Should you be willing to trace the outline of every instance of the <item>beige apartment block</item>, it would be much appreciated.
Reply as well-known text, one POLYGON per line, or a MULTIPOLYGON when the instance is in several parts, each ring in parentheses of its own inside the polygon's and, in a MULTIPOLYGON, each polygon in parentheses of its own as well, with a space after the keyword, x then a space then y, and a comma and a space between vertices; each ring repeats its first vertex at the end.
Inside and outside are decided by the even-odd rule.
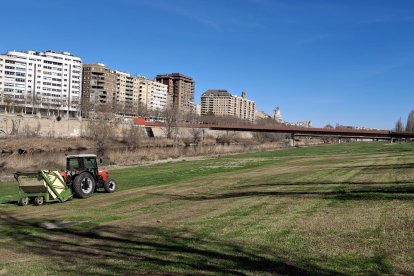
POLYGON ((247 121, 254 122, 255 120, 255 113, 256 109, 255 102, 247 99, 244 91, 241 97, 232 95, 226 90, 209 90, 202 94, 201 99, 201 115, 213 114, 217 116, 231 116, 242 119, 247 121))
POLYGON ((96 106, 100 104, 107 105, 111 105, 115 102, 116 90, 117 89, 116 82, 116 72, 108 68, 104 64, 98 63, 96 64, 84 64, 83 69, 82 112, 82 116, 88 116, 90 112, 94 110, 96 106))
POLYGON ((152 87, 151 88, 151 83, 144 77, 139 76, 134 79, 134 81, 138 83, 139 87, 139 99, 141 106, 145 108, 145 109, 149 109, 150 96, 152 87))
POLYGON ((141 115, 149 111, 155 110, 160 111, 165 109, 167 104, 167 85, 148 79, 142 76, 132 76, 127 73, 116 71, 117 79, 117 84, 116 101, 118 108, 118 112, 128 115, 141 115))
POLYGON ((139 84, 139 98, 140 106, 147 110, 158 111, 165 110, 167 103, 168 86, 164 84, 148 79, 142 76, 137 76, 133 79, 139 84))
POLYGON ((82 115, 88 116, 90 111, 94 110, 97 105, 107 105, 107 108, 112 108, 116 113, 126 115, 135 116, 144 114, 148 111, 155 110, 160 111, 165 109, 167 104, 167 96, 168 86, 142 76, 132 76, 128 73, 113 70, 100 63, 84 65, 83 84, 83 97, 82 106, 84 111, 82 115))
POLYGON ((157 75, 156 81, 167 85, 168 89, 167 105, 168 107, 177 109, 181 113, 191 113, 194 109, 194 103, 193 105, 194 97, 195 83, 192 78, 186 76, 179 73, 171 73, 173 74, 157 75))
POLYGON ((138 108, 139 104, 138 100, 139 96, 139 87, 135 81, 134 83, 134 77, 127 73, 119 71, 115 71, 117 79, 116 85, 117 83, 116 102, 116 112, 127 115, 134 115, 138 113, 138 108))

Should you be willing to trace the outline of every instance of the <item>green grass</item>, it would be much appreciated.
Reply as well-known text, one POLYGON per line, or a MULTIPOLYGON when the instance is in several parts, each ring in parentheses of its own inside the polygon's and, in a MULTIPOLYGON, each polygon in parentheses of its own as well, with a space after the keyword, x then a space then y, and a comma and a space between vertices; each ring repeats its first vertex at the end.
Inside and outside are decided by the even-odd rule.
POLYGON ((18 198, 18 188, 15 182, 10 182, 0 182, 0 203, 3 203, 11 201, 16 201, 18 198))
POLYGON ((351 144, 331 145, 224 156, 215 159, 178 162, 120 169, 111 172, 119 184, 119 190, 114 194, 99 193, 88 199, 37 207, 17 207, 13 201, 17 198, 15 183, 0 183, 0 273, 24 275, 43 274, 73 274, 94 275, 148 273, 215 274, 321 274, 325 275, 382 274, 414 274, 414 144, 355 143, 351 144), (79 223, 65 229, 44 229, 44 222, 54 223, 73 220, 79 223))
POLYGON ((208 176, 220 173, 229 172, 233 172, 241 170, 250 169, 273 163, 272 161, 255 160, 241 161, 235 158, 228 158, 224 157, 211 160, 188 161, 174 162, 149 166, 128 168, 117 170, 111 172, 114 178, 123 185, 120 185, 120 189, 127 189, 137 187, 143 187, 157 185, 164 185, 195 178, 197 177, 208 176))

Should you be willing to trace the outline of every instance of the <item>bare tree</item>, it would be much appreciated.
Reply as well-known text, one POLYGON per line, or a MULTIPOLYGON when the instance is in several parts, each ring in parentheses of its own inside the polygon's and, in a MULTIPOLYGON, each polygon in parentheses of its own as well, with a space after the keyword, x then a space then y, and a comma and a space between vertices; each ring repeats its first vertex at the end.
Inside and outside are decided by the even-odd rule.
POLYGON ((406 126, 405 127, 405 131, 407 132, 414 133, 414 110, 412 110, 409 114, 407 120, 406 126))
POLYGON ((27 114, 27 109, 28 105, 32 103, 32 96, 30 91, 28 91, 25 96, 24 111, 25 114, 27 114))
POLYGON ((145 118, 149 116, 150 116, 151 112, 152 111, 148 109, 147 106, 140 102, 138 105, 138 109, 137 116, 145 118))
POLYGON ((95 103, 94 102, 90 100, 90 96, 88 95, 84 95, 81 97, 80 108, 81 116, 84 118, 89 118, 93 112, 95 103))
POLYGON ((123 114, 124 116, 128 116, 133 115, 134 112, 132 103, 127 101, 124 103, 123 114))
POLYGON ((193 112, 189 112, 185 113, 182 117, 183 121, 187 123, 196 124, 198 124, 200 121, 200 116, 197 114, 193 112))
POLYGON ((97 153, 97 154, 102 156, 104 155, 109 143, 109 139, 111 136, 111 131, 112 127, 110 122, 106 121, 101 118, 97 119, 91 119, 88 124, 87 129, 87 134, 94 142, 96 147, 97 153))
POLYGON ((113 103, 114 111, 115 113, 120 115, 125 116, 125 109, 126 111, 125 103, 123 102, 118 102, 120 101, 113 103))
POLYGON ((21 121, 20 119, 14 119, 10 120, 12 121, 12 129, 10 133, 10 135, 17 135, 19 134, 19 130, 21 121))
POLYGON ((203 123, 221 125, 244 125, 253 123, 251 121, 242 119, 238 117, 229 115, 223 116, 215 115, 215 114, 211 112, 205 115, 204 115, 199 118, 199 121, 203 123))
POLYGON ((42 98, 40 94, 39 95, 35 95, 33 98, 33 106, 36 107, 36 114, 39 114, 39 110, 42 103, 42 98))
POLYGON ((395 131, 398 132, 403 132, 404 130, 404 124, 402 122, 401 118, 396 122, 395 127, 395 131))
POLYGON ((257 118, 255 122, 256 125, 267 126, 282 126, 284 125, 280 122, 275 120, 276 119, 270 118, 257 118))
POLYGON ((4 90, 2 89, 0 89, 0 106, 3 105, 4 101, 3 102, 4 96, 4 90))
POLYGON ((14 97, 11 95, 4 95, 4 103, 7 108, 9 113, 12 112, 12 107, 14 110, 14 97))
MULTIPOLYGON (((336 142, 336 138, 332 136, 324 136, 320 138, 323 143, 334 143, 335 140, 336 142)), ((326 129, 334 129, 334 127, 330 124, 328 124, 323 127, 326 129)))
POLYGON ((164 121, 164 127, 162 128, 164 133, 168 139, 176 139, 178 135, 178 131, 177 124, 179 120, 179 116, 178 111, 176 108, 168 108, 162 112, 162 116, 164 121))
POLYGON ((141 128, 137 126, 130 124, 126 125, 124 125, 122 129, 122 142, 126 144, 129 148, 133 149, 137 148, 140 144, 144 135, 144 134, 141 128))
POLYGON ((100 116, 98 117, 104 117, 105 120, 112 120, 115 116, 115 114, 112 105, 109 103, 101 103, 94 106, 96 107, 94 107, 96 114, 100 116))
POLYGON ((69 98, 67 98, 63 97, 61 100, 61 106, 63 114, 67 113, 66 114, 66 117, 70 118, 69 117, 69 98))
POLYGON ((28 91, 28 93, 26 95, 26 106, 30 106, 31 110, 31 114, 33 115, 34 113, 36 97, 35 96, 35 92, 33 88, 32 90, 28 91))
POLYGON ((200 121, 205 124, 217 124, 218 120, 213 112, 210 112, 204 115, 200 116, 200 121))
POLYGON ((36 137, 40 136, 41 125, 39 121, 38 122, 36 127, 32 126, 31 125, 26 123, 23 127, 23 129, 22 129, 26 136, 27 137, 36 137))
POLYGON ((237 138, 234 132, 228 131, 226 131, 224 132, 216 138, 216 142, 219 144, 226 145, 230 145, 232 143, 237 142, 237 138))
POLYGON ((260 143, 273 142, 279 142, 286 141, 288 135, 284 134, 277 133, 263 132, 252 132, 254 140, 260 143))
POLYGON ((150 118, 157 121, 162 121, 163 115, 164 117, 164 112, 165 110, 157 108, 158 109, 147 109, 147 114, 143 113, 141 117, 148 118, 150 118))
POLYGON ((190 137, 186 142, 186 144, 198 144, 202 141, 203 137, 203 129, 197 128, 191 128, 189 129, 190 137))
POLYGON ((103 156, 108 148, 111 140, 115 136, 114 129, 114 125, 112 120, 113 118, 113 114, 110 108, 108 112, 108 105, 100 105, 96 106, 96 110, 97 110, 95 118, 91 118, 87 125, 86 134, 89 138, 93 139, 95 143, 97 154, 103 156))
POLYGON ((80 115, 80 106, 81 108, 80 98, 78 97, 73 97, 71 103, 71 108, 75 109, 76 111, 76 117, 79 117, 80 115))
POLYGON ((44 101, 44 105, 46 108, 47 112, 47 116, 50 116, 50 107, 52 103, 51 104, 51 99, 49 97, 45 97, 44 101))
POLYGON ((230 125, 241 125, 250 124, 250 121, 239 118, 235 116, 231 116, 227 115, 228 116, 220 116, 219 119, 219 124, 230 125))

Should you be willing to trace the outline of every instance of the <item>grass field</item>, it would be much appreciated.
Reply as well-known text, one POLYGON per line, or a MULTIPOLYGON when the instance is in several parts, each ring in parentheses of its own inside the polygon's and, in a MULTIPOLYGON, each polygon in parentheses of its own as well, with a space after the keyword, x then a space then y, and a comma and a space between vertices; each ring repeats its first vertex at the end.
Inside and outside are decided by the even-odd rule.
POLYGON ((65 274, 99 275, 116 274, 229 274, 233 275, 258 274, 318 274, 325 275, 378 274, 414 274, 414 144, 389 144, 359 143, 280 150, 269 152, 234 155, 207 160, 175 162, 116 170, 112 172, 119 184, 119 190, 114 194, 99 193, 88 199, 38 207, 32 206, 16 207, 17 185, 13 183, 0 183, 0 275, 65 274))

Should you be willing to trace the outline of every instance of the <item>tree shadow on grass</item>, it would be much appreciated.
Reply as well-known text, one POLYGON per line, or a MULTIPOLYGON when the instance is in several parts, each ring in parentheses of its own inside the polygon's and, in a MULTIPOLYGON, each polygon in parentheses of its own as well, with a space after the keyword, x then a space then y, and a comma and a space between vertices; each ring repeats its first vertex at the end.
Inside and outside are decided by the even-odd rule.
POLYGON ((5 201, 0 201, 0 205, 18 205, 18 200, 7 200, 5 201))
POLYGON ((138 273, 157 274, 196 274, 201 273, 234 275, 261 274, 308 275, 314 274, 325 275, 342 275, 338 272, 324 269, 299 260, 300 265, 289 263, 276 254, 269 253, 269 249, 257 248, 224 242, 197 236, 189 231, 172 229, 165 227, 140 227, 136 228, 100 226, 87 230, 73 228, 48 230, 42 227, 39 222, 18 219, 16 216, 0 211, 2 231, 9 240, 9 246, 12 250, 22 253, 28 253, 44 257, 52 274, 57 273, 91 275, 124 274, 138 273))
MULTIPOLYGON (((345 200, 399 200, 410 201, 414 200, 414 184, 410 185, 374 186, 364 187, 362 188, 343 185, 338 187, 334 190, 320 191, 320 187, 316 186, 322 184, 319 182, 302 182, 298 183, 267 183, 252 185, 248 185, 249 189, 245 189, 246 186, 242 186, 235 191, 213 194, 180 195, 176 194, 167 194, 157 193, 154 195, 164 196, 178 200, 192 200, 196 201, 205 200, 215 200, 248 197, 266 197, 270 196, 275 197, 313 198, 319 198, 345 200), (294 190, 290 189, 285 191, 263 190, 252 190, 253 187, 274 186, 283 186, 285 185, 289 186, 298 185, 315 185, 317 191, 311 191, 298 187, 294 190)), ((354 181, 340 184, 356 184, 354 181)), ((324 183, 325 185, 330 184, 338 185, 338 183, 324 183)), ((370 183, 371 186, 376 183, 370 183)), ((362 184, 367 186, 367 183, 362 184)))
POLYGON ((391 170, 400 169, 410 169, 414 168, 414 163, 406 163, 402 164, 393 164, 365 165, 352 165, 340 167, 346 169, 351 169, 358 168, 366 170, 376 170, 393 169, 391 170))
POLYGON ((395 185, 414 184, 414 179, 409 181, 306 181, 284 182, 275 182, 267 183, 249 184, 243 185, 245 184, 240 184, 240 186, 237 186, 237 189, 242 188, 247 188, 256 187, 254 188, 262 187, 266 187, 289 186, 307 186, 330 185, 358 185, 363 186, 386 185, 395 185))

